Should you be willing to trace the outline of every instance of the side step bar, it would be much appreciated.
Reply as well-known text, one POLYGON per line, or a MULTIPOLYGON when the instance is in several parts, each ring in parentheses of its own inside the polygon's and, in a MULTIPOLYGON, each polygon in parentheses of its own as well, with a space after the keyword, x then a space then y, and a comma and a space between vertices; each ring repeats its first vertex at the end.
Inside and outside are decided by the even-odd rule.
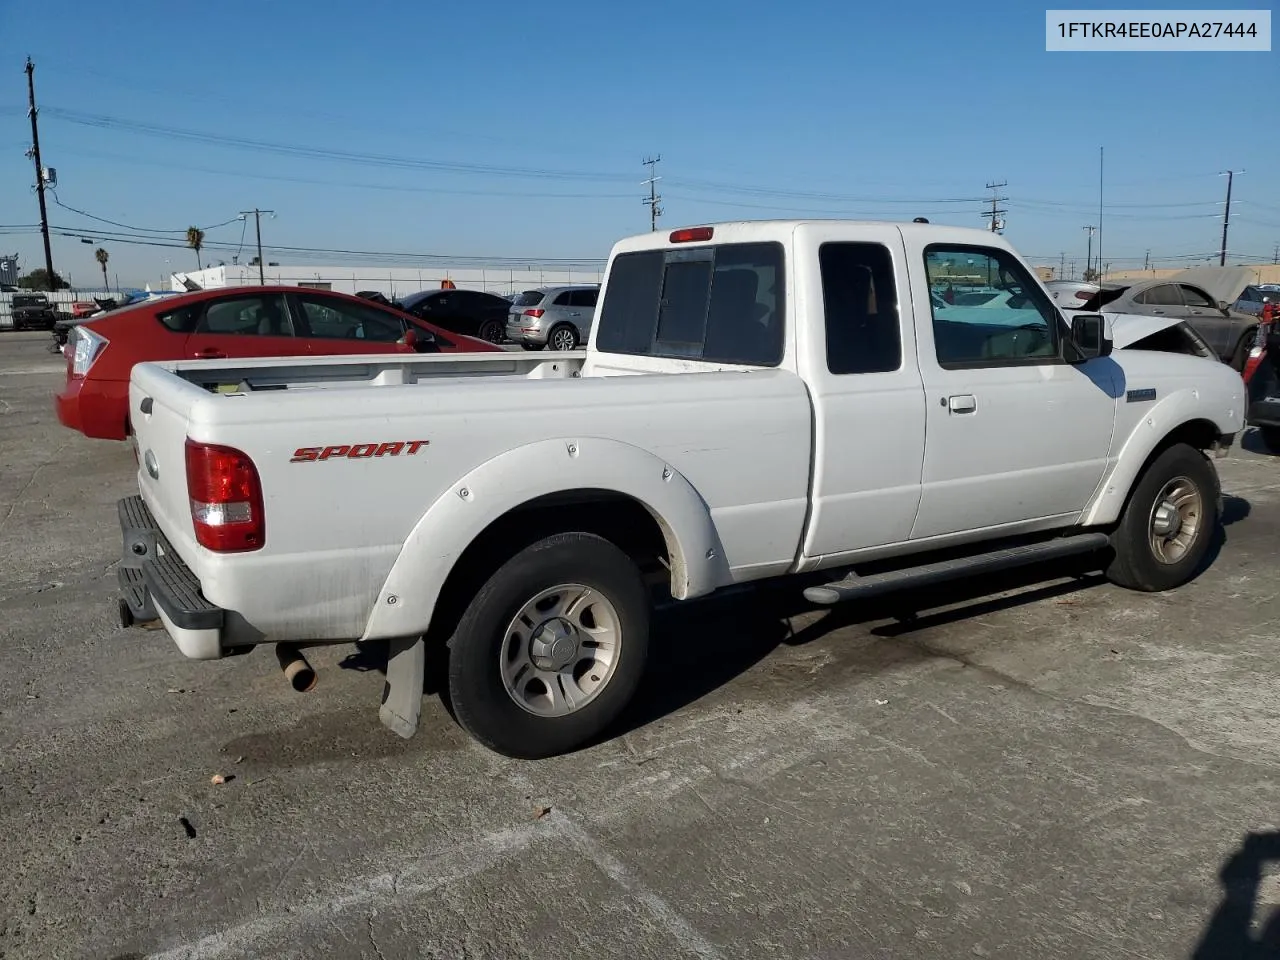
POLYGON ((1101 550, 1109 546, 1109 537, 1103 533, 1093 532, 1055 539, 1040 543, 1009 548, 978 555, 948 560, 862 577, 852 574, 839 581, 804 589, 804 597, 815 604, 830 605, 849 600, 862 599, 909 587, 929 586, 965 577, 983 574, 1101 550))

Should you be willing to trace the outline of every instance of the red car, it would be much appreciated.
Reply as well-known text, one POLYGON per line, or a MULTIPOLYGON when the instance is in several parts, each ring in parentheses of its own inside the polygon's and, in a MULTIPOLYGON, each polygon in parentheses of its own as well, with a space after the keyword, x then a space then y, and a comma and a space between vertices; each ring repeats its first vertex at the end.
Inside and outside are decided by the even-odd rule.
POLYGON ((502 349, 485 341, 450 333, 394 308, 339 293, 284 286, 264 286, 211 290, 139 302, 73 327, 64 352, 67 359, 66 387, 55 398, 58 418, 63 425, 94 438, 125 440, 128 434, 128 392, 131 369, 138 362, 186 359, 431 352, 488 352, 502 349))

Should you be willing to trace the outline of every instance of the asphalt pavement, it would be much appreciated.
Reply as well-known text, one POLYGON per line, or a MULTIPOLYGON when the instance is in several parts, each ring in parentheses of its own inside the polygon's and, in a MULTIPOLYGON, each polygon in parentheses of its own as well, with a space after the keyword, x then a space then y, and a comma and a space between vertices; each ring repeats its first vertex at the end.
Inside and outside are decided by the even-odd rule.
POLYGON ((119 540, 114 501, 133 492, 133 456, 125 444, 88 440, 57 425, 50 402, 64 372, 39 335, 0 335, 0 953, 16 958, 549 958, 1236 958, 1280 955, 1280 561, 1280 459, 1259 453, 1252 437, 1220 463, 1229 521, 1211 566, 1192 584, 1166 595, 1137 595, 1065 566, 893 599, 876 606, 816 612, 782 590, 734 596, 668 611, 658 619, 653 664, 639 702, 616 737, 572 756, 534 763, 502 759, 469 741, 432 697, 419 736, 404 742, 378 725, 381 651, 345 646, 310 651, 320 682, 308 695, 288 689, 269 650, 213 663, 185 661, 162 631, 119 628, 114 602, 119 540))

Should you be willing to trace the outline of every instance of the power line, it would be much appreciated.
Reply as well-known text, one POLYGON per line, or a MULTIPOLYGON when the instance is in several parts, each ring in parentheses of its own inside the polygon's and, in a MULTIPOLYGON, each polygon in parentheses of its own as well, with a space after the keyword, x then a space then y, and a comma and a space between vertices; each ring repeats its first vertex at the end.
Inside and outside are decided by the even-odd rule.
POLYGON ((203 144, 234 147, 295 157, 407 169, 417 169, 466 174, 544 179, 620 182, 623 175, 581 171, 510 167, 378 154, 370 154, 254 139, 245 137, 213 134, 102 115, 51 107, 47 109, 51 116, 72 124, 203 144))
MULTIPOLYGON (((54 189, 47 191, 52 194, 55 204, 62 208, 95 221, 136 231, 142 233, 169 234, 185 234, 188 228, 163 229, 139 227, 97 216, 88 212, 71 206, 62 202, 54 189)), ((203 230, 210 230, 236 222, 242 219, 238 216, 216 224, 197 228, 203 230)))

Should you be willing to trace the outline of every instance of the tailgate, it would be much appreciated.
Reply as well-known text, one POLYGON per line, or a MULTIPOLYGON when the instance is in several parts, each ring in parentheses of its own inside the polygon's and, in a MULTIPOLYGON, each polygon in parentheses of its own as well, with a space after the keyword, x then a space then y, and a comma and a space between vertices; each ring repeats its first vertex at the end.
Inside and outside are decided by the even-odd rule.
POLYGON ((140 494, 175 549, 189 564, 195 552, 194 534, 186 485, 185 448, 191 408, 206 392, 163 368, 142 363, 133 369, 129 394, 129 415, 138 461, 138 482, 140 494))

